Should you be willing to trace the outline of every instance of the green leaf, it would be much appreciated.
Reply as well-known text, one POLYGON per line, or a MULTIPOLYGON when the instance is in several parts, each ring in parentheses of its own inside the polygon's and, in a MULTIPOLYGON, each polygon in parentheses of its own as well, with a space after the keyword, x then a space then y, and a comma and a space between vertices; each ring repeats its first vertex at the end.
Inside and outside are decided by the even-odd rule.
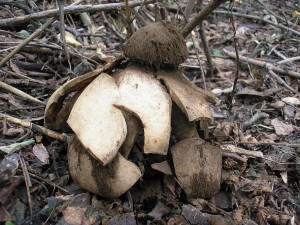
POLYGON ((213 56, 223 56, 222 51, 220 50, 214 50, 213 52, 213 56))
POLYGON ((5 222, 5 225, 16 225, 14 223, 9 220, 5 222))

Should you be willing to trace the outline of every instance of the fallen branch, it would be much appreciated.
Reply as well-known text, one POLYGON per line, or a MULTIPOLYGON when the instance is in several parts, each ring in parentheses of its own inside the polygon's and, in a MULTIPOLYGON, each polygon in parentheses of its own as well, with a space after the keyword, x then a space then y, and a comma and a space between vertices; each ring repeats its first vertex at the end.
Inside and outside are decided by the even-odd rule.
MULTIPOLYGON (((37 20, 52 17, 58 17, 59 13, 59 9, 50 9, 52 10, 48 10, 35 13, 28 15, 21 16, 7 19, 1 19, 0 22, 0 27, 3 28, 12 27, 14 26, 28 23, 33 20, 37 20)), ((64 13, 65 15, 70 14, 75 14, 87 12, 97 12, 105 10, 111 10, 125 7, 125 3, 110 3, 108 4, 86 5, 77 5, 79 6, 72 5, 65 7, 64 8, 64 13)), ((131 1, 133 2, 129 2, 129 7, 133 7, 145 4, 143 1, 131 1)), ((157 2, 161 1, 149 0, 145 3, 148 4, 157 2)))
POLYGON ((17 124, 30 129, 34 131, 39 132, 50 137, 63 142, 67 142, 67 137, 59 133, 54 131, 38 125, 33 123, 16 118, 11 116, 0 113, 0 119, 5 119, 10 122, 17 124))
MULTIPOLYGON (((296 72, 292 71, 288 71, 278 67, 274 66, 271 64, 264 61, 261 61, 253 59, 248 57, 242 56, 240 55, 239 57, 240 61, 246 62, 249 63, 262 67, 275 71, 279 73, 280 73, 291 76, 298 78, 300 78, 300 74, 296 72)), ((237 58, 236 57, 235 53, 232 52, 224 48, 223 49, 224 53, 229 56, 233 58, 237 58)))
POLYGON ((2 89, 6 91, 21 97, 28 100, 32 101, 39 104, 45 105, 45 103, 39 100, 24 92, 16 88, 1 81, 0 82, 0 89, 2 89))

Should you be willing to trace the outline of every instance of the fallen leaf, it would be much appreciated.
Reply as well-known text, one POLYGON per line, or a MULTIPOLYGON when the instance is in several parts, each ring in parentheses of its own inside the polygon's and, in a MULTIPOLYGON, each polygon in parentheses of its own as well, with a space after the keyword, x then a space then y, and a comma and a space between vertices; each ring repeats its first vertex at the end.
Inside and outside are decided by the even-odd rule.
POLYGON ((288 104, 295 105, 299 105, 300 103, 300 102, 299 98, 293 97, 285 97, 287 98, 283 98, 282 101, 288 104))
POLYGON ((41 143, 39 143, 34 145, 32 150, 33 150, 34 155, 45 165, 45 164, 49 164, 49 154, 47 150, 43 144, 41 143))
POLYGON ((271 120, 271 123, 274 127, 275 131, 277 135, 281 135, 285 136, 291 134, 294 130, 294 128, 292 124, 286 124, 281 121, 280 121, 276 118, 271 120))

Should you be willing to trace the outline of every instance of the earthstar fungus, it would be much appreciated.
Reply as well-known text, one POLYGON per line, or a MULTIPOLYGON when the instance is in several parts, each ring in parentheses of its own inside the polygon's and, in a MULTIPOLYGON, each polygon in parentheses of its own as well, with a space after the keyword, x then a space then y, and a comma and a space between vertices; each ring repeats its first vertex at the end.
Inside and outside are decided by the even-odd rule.
POLYGON ((144 139, 144 153, 167 155, 170 141, 171 131, 180 142, 173 147, 172 154, 174 162, 176 175, 180 178, 179 182, 189 197, 209 197, 215 194, 219 189, 221 165, 219 149, 206 143, 200 148, 204 141, 199 138, 195 125, 199 121, 213 122, 213 118, 207 101, 215 104, 215 98, 212 94, 193 85, 185 79, 182 72, 178 69, 178 65, 186 60, 188 53, 184 39, 171 23, 162 21, 145 26, 131 36, 124 49, 124 53, 130 63, 123 69, 119 69, 110 74, 102 73, 91 81, 87 78, 81 78, 85 83, 84 87, 77 88, 72 87, 72 91, 66 89, 62 94, 54 93, 53 100, 49 101, 45 115, 45 124, 56 128, 63 122, 55 120, 53 113, 63 112, 64 116, 68 116, 67 122, 75 134, 70 140, 68 153, 70 173, 74 180, 83 188, 104 197, 117 197, 125 193, 142 175, 138 167, 127 159, 138 135, 143 133, 144 139), (219 157, 215 165, 204 159, 197 160, 193 163, 181 156, 187 146, 194 150, 189 155, 201 156, 197 151, 202 151, 207 159, 211 160, 215 156, 219 157), (197 185, 202 185, 201 181, 182 178, 185 174, 182 168, 190 171, 187 175, 204 179, 203 182, 210 182, 208 178, 212 178, 212 182, 208 186, 214 186, 208 193, 201 187, 197 192, 197 185), (78 91, 66 110, 60 100, 65 97, 63 93, 69 93, 73 91, 78 91), (214 176, 210 171, 210 166, 216 167, 214 176), (187 132, 181 132, 181 125, 187 132), (204 170, 199 171, 200 163, 204 170), (191 185, 195 185, 194 189, 190 191, 191 185), (171 121, 175 129, 171 130, 171 121), (211 156, 209 149, 214 149, 211 156), (83 175, 85 170, 87 175, 83 175))

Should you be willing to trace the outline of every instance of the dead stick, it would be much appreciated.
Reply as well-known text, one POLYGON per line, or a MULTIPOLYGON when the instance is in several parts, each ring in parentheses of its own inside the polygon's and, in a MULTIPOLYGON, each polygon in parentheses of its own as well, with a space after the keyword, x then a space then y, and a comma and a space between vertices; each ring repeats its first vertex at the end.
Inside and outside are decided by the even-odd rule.
POLYGON ((227 157, 235 159, 245 163, 247 162, 247 159, 244 158, 234 153, 222 152, 222 157, 225 157, 223 158, 227 157))
POLYGON ((30 188, 32 185, 28 171, 25 161, 22 156, 20 151, 19 157, 22 170, 25 181, 26 186, 26 190, 27 194, 28 202, 30 213, 31 218, 32 220, 33 213, 32 202, 30 192, 30 188))
MULTIPOLYGON (((300 74, 296 72, 292 71, 288 71, 278 67, 271 65, 271 64, 264 61, 259 61, 248 57, 242 56, 240 54, 239 58, 241 62, 242 61, 256 65, 262 67, 284 74, 298 78, 300 78, 300 74)), ((229 56, 233 58, 237 58, 236 57, 235 53, 232 52, 224 48, 223 49, 224 53, 229 56)))
POLYGON ((242 123, 242 127, 244 130, 251 126, 260 119, 264 118, 268 118, 270 116, 268 115, 269 114, 259 111, 255 113, 250 119, 245 121, 242 123))
MULTIPOLYGON (((240 17, 244 17, 244 18, 256 20, 264 22, 276 27, 278 27, 286 31, 289 31, 297 35, 298 36, 300 36, 300 32, 297 31, 293 29, 280 24, 277 24, 269 20, 266 20, 261 17, 250 15, 245 14, 237 13, 232 12, 232 15, 240 17)), ((219 14, 231 14, 231 12, 225 11, 214 11, 214 13, 219 14)))
POLYGON ((229 144, 225 144, 225 146, 222 142, 222 145, 220 147, 222 151, 223 152, 227 152, 239 154, 251 157, 263 158, 263 153, 260 151, 252 151, 237 147, 235 145, 229 144))
MULTIPOLYGON (((30 14, 28 15, 23 16, 0 20, 0 26, 1 28, 8 27, 14 27, 12 26, 28 23, 33 20, 35 20, 52 17, 57 17, 59 14, 59 9, 50 9, 52 10, 48 10, 30 14)), ((75 14, 87 12, 99 12, 105 10, 111 10, 125 7, 125 3, 110 3, 108 4, 87 5, 83 5, 75 6, 71 5, 66 7, 64 7, 64 11, 65 15, 73 13, 75 14)), ((131 1, 133 2, 129 2, 129 7, 133 7, 138 6, 144 4, 143 2, 139 1, 131 1)), ((148 0, 146 3, 148 4, 156 2, 160 2, 161 0, 157 1, 153 0, 148 0)))
POLYGON ((196 16, 191 19, 185 26, 181 31, 181 35, 182 34, 184 38, 188 36, 192 31, 193 29, 197 27, 202 20, 207 16, 222 3, 226 1, 223 0, 212 0, 198 13, 197 12, 196 16))
POLYGON ((7 120, 13 123, 18 124, 22 126, 30 129, 41 133, 55 139, 63 142, 67 142, 67 137, 57 132, 53 131, 49 129, 27 121, 22 120, 11 116, 0 113, 0 118, 6 119, 7 120))
POLYGON ((11 93, 19 96, 23 98, 34 102, 40 104, 45 105, 45 103, 39 100, 24 92, 16 88, 1 81, 0 82, 0 89, 6 90, 7 91, 11 93))
POLYGON ((23 41, 12 51, 5 57, 1 60, 0 64, 0 68, 1 67, 8 61, 17 53, 24 47, 32 40, 44 30, 55 21, 55 18, 51 18, 44 24, 40 27, 33 33, 27 38, 23 41))

